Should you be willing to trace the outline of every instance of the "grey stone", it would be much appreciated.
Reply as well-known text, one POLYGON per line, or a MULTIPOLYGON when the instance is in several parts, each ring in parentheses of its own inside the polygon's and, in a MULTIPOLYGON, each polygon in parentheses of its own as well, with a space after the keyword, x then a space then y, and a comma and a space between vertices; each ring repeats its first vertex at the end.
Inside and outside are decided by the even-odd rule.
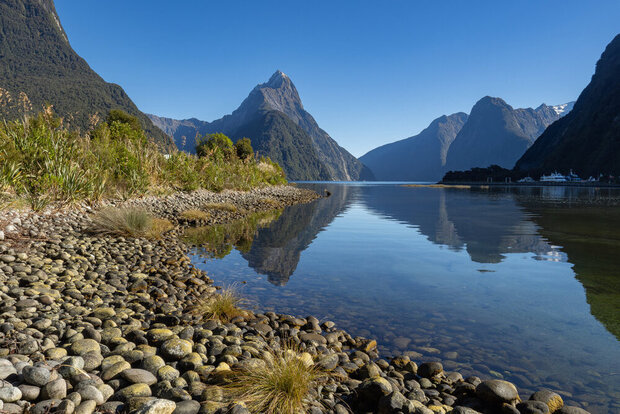
POLYGON ((41 388, 37 386, 26 384, 22 384, 18 386, 18 387, 22 393, 22 399, 28 401, 34 401, 38 399, 41 393, 41 388))
POLYGON ((3 380, 14 374, 18 373, 17 372, 15 368, 11 362, 5 359, 0 359, 0 380, 3 380))
POLYGON ((199 402, 194 400, 189 400, 185 401, 177 402, 175 410, 174 409, 173 414, 196 414, 200 411, 201 406, 199 402))
POLYGON ((87 385, 79 388, 77 391, 81 396, 83 401, 90 400, 95 401, 96 405, 100 405, 104 403, 104 398, 102 393, 95 386, 91 385, 87 385))
POLYGON ((46 397, 52 399, 62 399, 66 398, 67 394, 67 385, 65 380, 59 377, 58 379, 51 381, 46 384, 44 388, 44 392, 46 397))
POLYGON ((40 387, 44 386, 49 382, 51 374, 50 369, 42 367, 25 366, 22 372, 24 379, 27 383, 40 387))
POLYGON ((46 414, 52 411, 52 409, 58 406, 61 402, 60 400, 54 399, 48 399, 50 400, 45 400, 38 403, 33 407, 30 410, 30 414, 46 414))
POLYGON ((127 369, 122 372, 121 375, 124 379, 131 383, 144 383, 148 385, 152 385, 157 383, 157 378, 150 372, 146 370, 142 369, 127 369))
POLYGON ((164 358, 175 360, 179 360, 188 355, 192 352, 192 346, 191 342, 181 339, 174 338, 167 340, 162 344, 160 349, 164 358))
POLYGON ((396 412, 401 409, 408 400, 399 392, 394 390, 391 394, 381 397, 379 401, 379 414, 388 414, 396 412))
POLYGON ((0 400, 6 403, 12 403, 17 401, 22 398, 22 393, 18 387, 14 387, 9 383, 2 381, 0 381, 0 400))
POLYGON ((337 354, 329 354, 331 355, 326 355, 320 358, 316 365, 321 368, 325 370, 330 371, 334 369, 338 366, 339 358, 337 354))
POLYGON ((439 362, 425 362, 420 365, 418 369, 417 374, 422 377, 429 378, 436 376, 443 372, 443 365, 439 362))
POLYGON ((172 401, 163 399, 157 399, 148 402, 141 407, 135 414, 172 414, 176 408, 176 404, 172 401))
POLYGON ((95 411, 96 407, 96 402, 92 400, 87 400, 89 401, 84 401, 79 404, 75 409, 74 414, 91 414, 95 411))
POLYGON ((73 414, 75 410, 75 405, 73 401, 67 399, 63 399, 60 403, 56 409, 54 414, 73 414))
POLYGON ((481 382, 476 388, 476 393, 479 398, 490 403, 498 404, 514 402, 519 399, 518 391, 512 383, 502 380, 493 379, 495 380, 489 380, 481 382))
POLYGON ((519 403, 516 407, 521 414, 546 414, 550 413, 549 407, 545 403, 540 401, 529 400, 519 403))

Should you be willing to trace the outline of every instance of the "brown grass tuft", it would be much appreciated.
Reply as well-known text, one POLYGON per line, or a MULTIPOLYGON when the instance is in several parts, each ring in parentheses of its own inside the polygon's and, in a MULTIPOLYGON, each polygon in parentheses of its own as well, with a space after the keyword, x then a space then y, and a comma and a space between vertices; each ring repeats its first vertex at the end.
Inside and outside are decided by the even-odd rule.
POLYGON ((145 237, 149 239, 158 239, 162 237, 164 233, 168 232, 174 228, 174 226, 169 220, 160 218, 152 218, 150 229, 146 232, 145 237))
POLYGON ((247 313, 239 307, 247 303, 247 300, 241 297, 238 292, 236 286, 232 285, 221 289, 218 293, 202 298, 192 307, 191 312, 203 319, 214 319, 225 323, 238 316, 243 316, 247 313))
POLYGON ((145 209, 135 208, 106 208, 99 211, 94 215, 90 231, 96 234, 103 234, 119 236, 158 238, 165 232, 170 230, 174 227, 167 219, 153 218, 145 209))
POLYGON ((183 219, 190 220, 207 220, 210 216, 209 214, 203 211, 195 209, 190 209, 192 210, 187 210, 180 213, 179 217, 183 219))
POLYGON ((263 359, 266 364, 255 364, 238 371, 234 371, 231 382, 226 388, 233 400, 243 401, 251 413, 290 414, 306 412, 311 392, 317 385, 322 376, 319 370, 296 350, 290 348, 277 351, 267 351, 263 359))

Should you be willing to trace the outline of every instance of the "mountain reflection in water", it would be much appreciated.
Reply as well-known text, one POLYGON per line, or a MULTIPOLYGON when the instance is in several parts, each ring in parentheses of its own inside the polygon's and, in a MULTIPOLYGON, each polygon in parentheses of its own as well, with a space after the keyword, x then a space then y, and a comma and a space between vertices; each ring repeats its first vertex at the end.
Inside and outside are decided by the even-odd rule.
POLYGON ((244 235, 224 260, 211 260, 203 266, 218 283, 244 283, 244 294, 265 310, 328 318, 353 334, 376 338, 384 352, 395 353, 412 350, 421 354, 420 360, 442 360, 446 368, 470 375, 502 377, 512 381, 525 393, 543 387, 568 391, 574 395, 574 402, 589 401, 588 411, 595 413, 620 412, 618 373, 620 369, 620 214, 618 191, 589 188, 546 187, 469 189, 408 187, 392 184, 322 184, 301 184, 321 192, 328 188, 332 196, 286 209, 269 223, 238 233, 244 235))

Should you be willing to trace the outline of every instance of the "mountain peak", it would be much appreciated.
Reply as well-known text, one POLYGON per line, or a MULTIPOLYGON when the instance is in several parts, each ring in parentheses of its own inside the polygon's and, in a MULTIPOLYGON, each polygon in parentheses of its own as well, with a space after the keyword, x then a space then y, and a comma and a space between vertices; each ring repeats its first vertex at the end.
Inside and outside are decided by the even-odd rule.
POLYGON ((276 89, 281 87, 283 84, 287 83, 291 84, 290 79, 286 74, 279 70, 277 70, 270 78, 268 82, 262 85, 272 88, 276 89))
MULTIPOLYGON (((507 102, 502 99, 503 98, 488 96, 486 96, 482 98, 474 105, 474 108, 484 106, 494 106, 509 107, 512 109, 507 103, 507 102)), ((473 113, 474 109, 472 109, 473 113)))

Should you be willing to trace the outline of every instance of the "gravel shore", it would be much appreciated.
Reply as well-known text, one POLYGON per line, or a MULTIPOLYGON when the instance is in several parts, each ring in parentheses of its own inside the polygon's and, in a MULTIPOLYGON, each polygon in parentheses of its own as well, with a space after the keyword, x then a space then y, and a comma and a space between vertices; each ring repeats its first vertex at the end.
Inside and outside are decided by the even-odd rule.
POLYGON ((417 363, 406 356, 382 359, 375 340, 357 337, 337 328, 333 322, 282 314, 249 312, 226 323, 202 319, 188 311, 201 298, 219 293, 207 274, 191 265, 187 247, 179 238, 180 227, 194 224, 179 218, 181 212, 213 203, 234 204, 235 210, 214 210, 205 224, 224 223, 257 212, 315 200, 318 194, 291 186, 279 186, 244 192, 226 191, 218 194, 205 191, 111 203, 115 205, 141 207, 177 225, 159 240, 92 235, 89 231, 92 210, 85 207, 39 213, 10 211, 0 212, 0 411, 4 414, 48 414, 135 413, 148 414, 249 413, 242 402, 229 399, 226 385, 235 371, 251 365, 264 363, 265 352, 293 343, 303 358, 326 374, 308 398, 309 413, 450 413, 459 414, 492 413, 545 413, 578 414, 587 412, 581 408, 564 406, 561 396, 551 390, 541 390, 530 396, 520 396, 514 384, 496 379, 464 378, 457 372, 445 372, 440 362, 417 363))

